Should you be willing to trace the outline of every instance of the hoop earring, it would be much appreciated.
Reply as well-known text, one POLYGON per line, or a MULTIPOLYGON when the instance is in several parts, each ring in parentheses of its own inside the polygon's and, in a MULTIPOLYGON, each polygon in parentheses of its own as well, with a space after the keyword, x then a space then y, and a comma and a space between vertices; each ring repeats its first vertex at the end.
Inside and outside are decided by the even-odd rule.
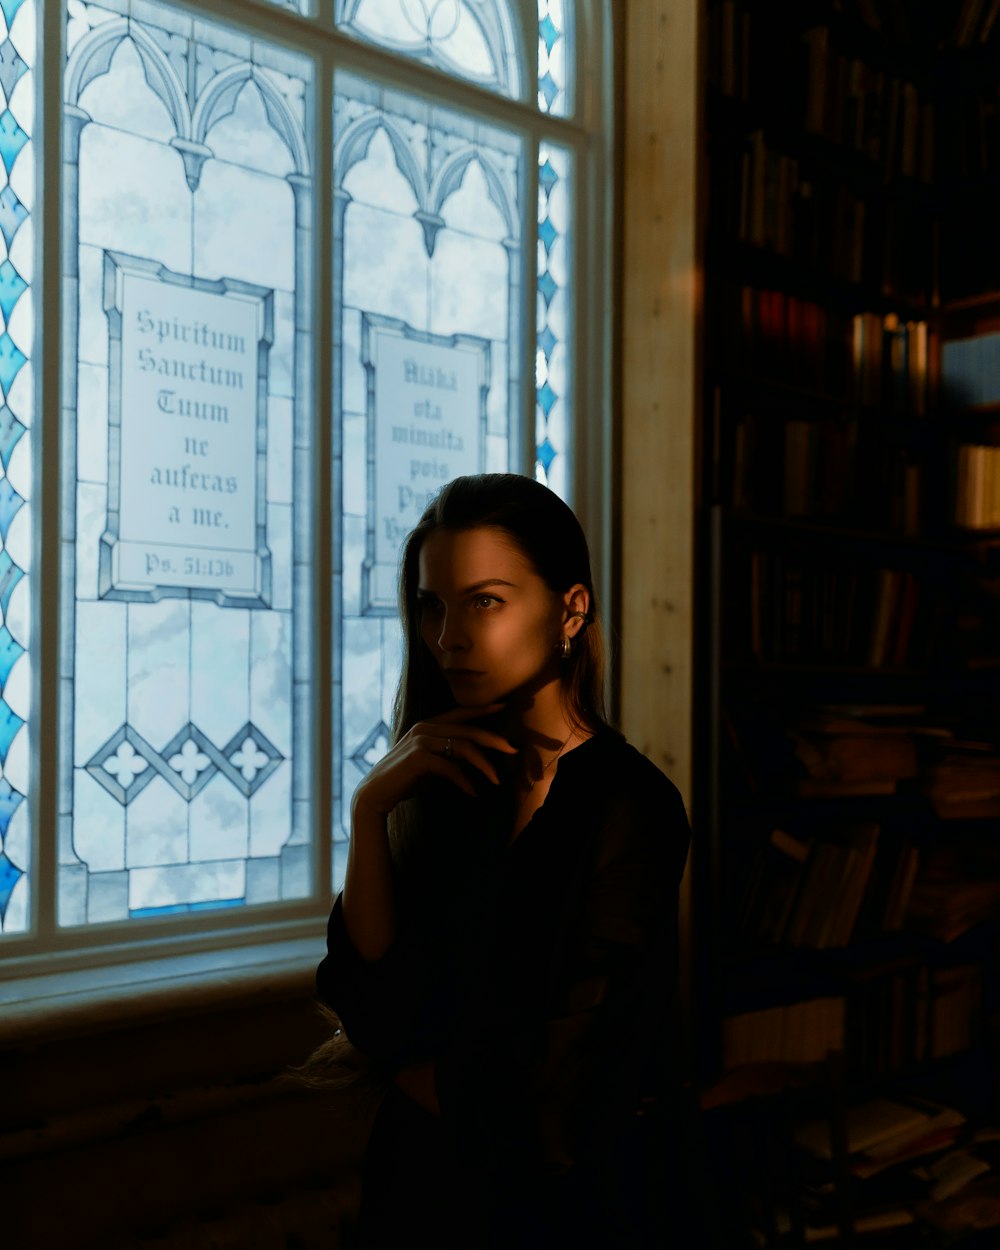
POLYGON ((560 641, 559 646, 560 654, 562 659, 566 660, 570 658, 572 654, 572 642, 569 637, 563 636, 560 641))

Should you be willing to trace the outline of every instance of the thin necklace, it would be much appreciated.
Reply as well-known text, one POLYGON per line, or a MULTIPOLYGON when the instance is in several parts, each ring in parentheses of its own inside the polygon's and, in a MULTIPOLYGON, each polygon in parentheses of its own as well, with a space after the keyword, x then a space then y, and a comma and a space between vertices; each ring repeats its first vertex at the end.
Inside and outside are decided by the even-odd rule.
POLYGON ((534 787, 537 781, 541 781, 548 769, 554 765, 565 749, 574 732, 572 729, 560 746, 558 750, 542 767, 539 774, 536 778, 527 777, 527 791, 530 792, 534 787))

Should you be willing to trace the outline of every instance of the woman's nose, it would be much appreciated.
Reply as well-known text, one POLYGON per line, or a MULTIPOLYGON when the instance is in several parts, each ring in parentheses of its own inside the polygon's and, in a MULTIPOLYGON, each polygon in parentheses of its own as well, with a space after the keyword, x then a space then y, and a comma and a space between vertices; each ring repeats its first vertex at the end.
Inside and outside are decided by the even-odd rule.
POLYGON ((445 612, 442 616, 438 645, 443 652, 450 652, 463 649, 467 644, 467 639, 461 626, 458 614, 445 612))

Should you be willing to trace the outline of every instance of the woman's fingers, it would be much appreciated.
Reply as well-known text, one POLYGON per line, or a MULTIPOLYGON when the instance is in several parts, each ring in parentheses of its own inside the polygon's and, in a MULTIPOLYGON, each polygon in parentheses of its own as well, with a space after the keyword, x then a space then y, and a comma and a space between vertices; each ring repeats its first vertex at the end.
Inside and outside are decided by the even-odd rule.
POLYGON ((428 767, 430 771, 451 781, 469 796, 475 798, 476 794, 474 786, 460 765, 441 754, 429 753, 428 767))
POLYGON ((443 732, 447 735, 453 729, 477 738, 486 745, 511 752, 516 750, 502 735, 475 723, 502 710, 506 704, 500 702, 476 707, 461 706, 453 708, 415 726, 418 731, 443 732))
POLYGON ((422 736, 416 741, 433 756, 451 760, 460 759, 477 768, 494 784, 500 784, 499 776, 493 764, 473 740, 459 735, 443 736, 435 734, 428 736, 422 736))
POLYGON ((441 727, 434 731, 434 736, 455 742, 461 741, 472 742, 481 747, 501 751, 510 755, 518 751, 507 739, 493 731, 474 726, 462 725, 441 727))
POLYGON ((355 793, 355 803, 361 802, 382 813, 390 813, 398 802, 411 795, 421 776, 429 773, 446 778, 474 798, 476 791, 468 770, 473 767, 495 785, 500 785, 499 775, 487 752, 496 751, 506 754, 517 754, 517 749, 502 735, 475 722, 502 709, 502 702, 474 708, 459 707, 417 724, 376 764, 355 793))
POLYGON ((517 749, 505 738, 497 732, 478 725, 456 721, 447 721, 441 718, 420 722, 410 731, 413 736, 432 737, 455 741, 462 739, 471 740, 486 748, 497 750, 510 754, 516 753, 517 749))

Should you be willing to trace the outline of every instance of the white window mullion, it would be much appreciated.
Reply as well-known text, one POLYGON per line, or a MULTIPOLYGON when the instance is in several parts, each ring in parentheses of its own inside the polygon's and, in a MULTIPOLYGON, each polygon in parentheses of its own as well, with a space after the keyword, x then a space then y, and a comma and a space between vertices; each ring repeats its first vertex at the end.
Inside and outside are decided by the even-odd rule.
MULTIPOLYGON (((313 775, 317 780, 313 798, 314 874, 314 891, 324 907, 328 901, 332 853, 330 833, 333 817, 333 776, 328 764, 332 750, 332 644, 338 624, 333 614, 333 534, 330 520, 338 503, 329 468, 333 462, 332 427, 334 373, 332 240, 333 208, 332 137, 334 61, 331 48, 325 47, 315 63, 314 179, 314 326, 313 352, 314 368, 313 490, 317 505, 314 511, 319 520, 314 537, 316 557, 313 581, 314 604, 315 672, 312 757, 313 775)), ((320 0, 320 17, 332 20, 332 0, 320 0)))
POLYGON ((35 519, 36 572, 32 589, 33 645, 35 651, 31 730, 34 791, 32 795, 33 869, 30 885, 33 930, 29 950, 48 948, 55 926, 60 795, 58 786, 59 710, 64 694, 59 685, 59 618, 63 561, 60 454, 64 354, 61 342, 61 316, 64 293, 61 252, 63 175, 61 153, 63 36, 62 3, 52 0, 40 4, 37 25, 36 113, 35 136, 40 142, 36 162, 36 200, 39 210, 34 241, 39 288, 35 305, 37 374, 35 392, 35 460, 38 491, 35 519))

